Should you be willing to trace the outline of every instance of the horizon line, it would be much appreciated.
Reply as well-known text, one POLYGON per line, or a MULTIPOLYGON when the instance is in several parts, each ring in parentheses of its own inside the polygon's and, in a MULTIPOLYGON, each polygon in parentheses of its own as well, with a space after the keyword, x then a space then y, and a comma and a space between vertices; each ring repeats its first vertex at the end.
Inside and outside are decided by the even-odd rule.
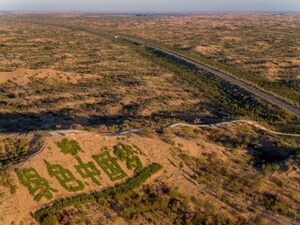
POLYGON ((152 10, 146 11, 148 10, 114 10, 116 11, 110 10, 103 10, 99 11, 95 10, 1 10, 0 8, 0 13, 89 13, 94 14, 92 13, 109 14, 184 14, 189 13, 193 14, 198 13, 300 13, 300 10, 290 11, 284 10, 280 11, 276 10, 226 10, 206 10, 200 11, 186 10, 182 11, 178 10, 168 10, 162 11, 152 10))

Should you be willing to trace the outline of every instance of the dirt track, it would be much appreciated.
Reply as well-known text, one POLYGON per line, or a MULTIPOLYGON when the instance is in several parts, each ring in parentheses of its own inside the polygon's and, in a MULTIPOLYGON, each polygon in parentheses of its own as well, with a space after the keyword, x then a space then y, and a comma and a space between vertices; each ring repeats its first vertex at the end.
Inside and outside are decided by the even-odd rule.
MULTIPOLYGON (((232 120, 234 121, 223 122, 208 124, 203 124, 199 125, 183 123, 176 123, 169 126, 169 128, 173 129, 177 127, 189 127, 194 129, 195 128, 206 128, 224 126, 241 123, 247 124, 257 128, 265 131, 269 133, 281 136, 300 137, 300 134, 283 133, 274 131, 271 130, 254 121, 246 120, 232 120)), ((123 132, 97 134, 95 133, 82 130, 74 130, 71 129, 67 130, 60 130, 50 131, 48 134, 51 136, 64 136, 68 134, 74 134, 99 136, 115 137, 122 136, 123 136, 140 133, 141 129, 135 129, 123 132)), ((15 165, 13 165, 0 171, 12 171, 14 170, 16 165, 24 164, 27 161, 31 158, 37 155, 43 150, 46 148, 40 148, 38 151, 34 152, 27 156, 26 160, 22 161, 22 162, 15 165)))
POLYGON ((300 134, 297 134, 285 133, 273 131, 265 127, 254 121, 246 120, 232 120, 234 121, 215 123, 216 124, 202 125, 195 125, 183 123, 177 123, 170 126, 170 128, 174 128, 182 126, 185 126, 193 128, 206 128, 213 127, 224 126, 233 124, 242 123, 250 125, 256 127, 269 133, 281 136, 300 137, 300 134))
MULTIPOLYGON (((176 123, 169 126, 169 128, 173 129, 177 127, 181 127, 184 126, 194 128, 208 128, 213 127, 224 126, 234 124, 242 123, 250 125, 267 132, 273 134, 283 136, 300 137, 300 134, 297 134, 285 133, 273 131, 254 121, 248 120, 231 120, 233 121, 215 123, 209 124, 203 124, 199 125, 184 123, 176 123)), ((66 134, 71 134, 69 133, 78 134, 84 134, 89 135, 95 133, 79 130, 56 130, 48 133, 52 136, 63 136, 66 134)), ((135 129, 127 131, 126 131, 119 133, 120 132, 115 133, 111 133, 101 134, 104 136, 116 136, 129 135, 133 133, 138 133, 142 130, 140 129, 135 129)))

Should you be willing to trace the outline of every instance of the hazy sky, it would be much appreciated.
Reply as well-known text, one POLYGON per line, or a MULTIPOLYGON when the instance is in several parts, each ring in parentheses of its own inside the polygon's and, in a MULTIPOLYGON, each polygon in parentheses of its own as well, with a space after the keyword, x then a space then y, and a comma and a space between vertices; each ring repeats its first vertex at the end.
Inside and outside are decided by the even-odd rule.
POLYGON ((23 10, 27 11, 34 10, 48 10, 52 11, 57 10, 66 11, 300 11, 300 0, 0 0, 0 10, 23 10))

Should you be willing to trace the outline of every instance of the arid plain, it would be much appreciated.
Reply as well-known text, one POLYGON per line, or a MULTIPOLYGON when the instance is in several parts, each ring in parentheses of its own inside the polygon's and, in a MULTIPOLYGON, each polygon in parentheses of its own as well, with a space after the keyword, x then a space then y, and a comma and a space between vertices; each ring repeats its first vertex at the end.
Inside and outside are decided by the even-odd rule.
POLYGON ((300 119, 291 112, 211 73, 161 51, 128 40, 132 38, 175 52, 240 79, 296 107, 300 105, 300 48, 300 14, 226 14, 162 15, 45 14, 9 13, 0 15, 0 224, 6 225, 109 224, 299 224, 300 180, 300 119))

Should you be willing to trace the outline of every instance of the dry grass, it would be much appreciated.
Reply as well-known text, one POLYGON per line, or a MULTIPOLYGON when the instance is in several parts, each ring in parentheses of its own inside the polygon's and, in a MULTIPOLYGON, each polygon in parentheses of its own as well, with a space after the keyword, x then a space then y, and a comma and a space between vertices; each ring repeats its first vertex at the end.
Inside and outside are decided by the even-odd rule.
MULTIPOLYGON (((83 125, 109 124, 123 124, 128 117, 141 118, 150 118, 154 115, 166 112, 180 111, 185 113, 196 104, 206 101, 204 97, 200 100, 201 93, 196 89, 175 82, 173 73, 141 56, 130 47, 99 36, 95 36, 82 32, 74 32, 61 28, 45 27, 41 25, 27 25, 16 23, 12 23, 1 22, 6 29, 0 35, 0 41, 5 46, 0 48, 0 57, 6 58, 0 62, 0 85, 2 92, 1 99, 1 119, 3 123, 18 114, 19 122, 12 121, 9 128, 1 127, 5 131, 44 129, 54 128, 57 124, 68 127, 76 122, 83 125), (35 118, 36 123, 26 122, 26 118, 29 114, 35 118), (112 117, 118 117, 122 120, 112 122, 112 117), (94 122, 98 118, 101 122, 94 122), (23 127, 18 126, 23 123, 23 127)), ((131 125, 135 128, 138 124, 131 125)))

